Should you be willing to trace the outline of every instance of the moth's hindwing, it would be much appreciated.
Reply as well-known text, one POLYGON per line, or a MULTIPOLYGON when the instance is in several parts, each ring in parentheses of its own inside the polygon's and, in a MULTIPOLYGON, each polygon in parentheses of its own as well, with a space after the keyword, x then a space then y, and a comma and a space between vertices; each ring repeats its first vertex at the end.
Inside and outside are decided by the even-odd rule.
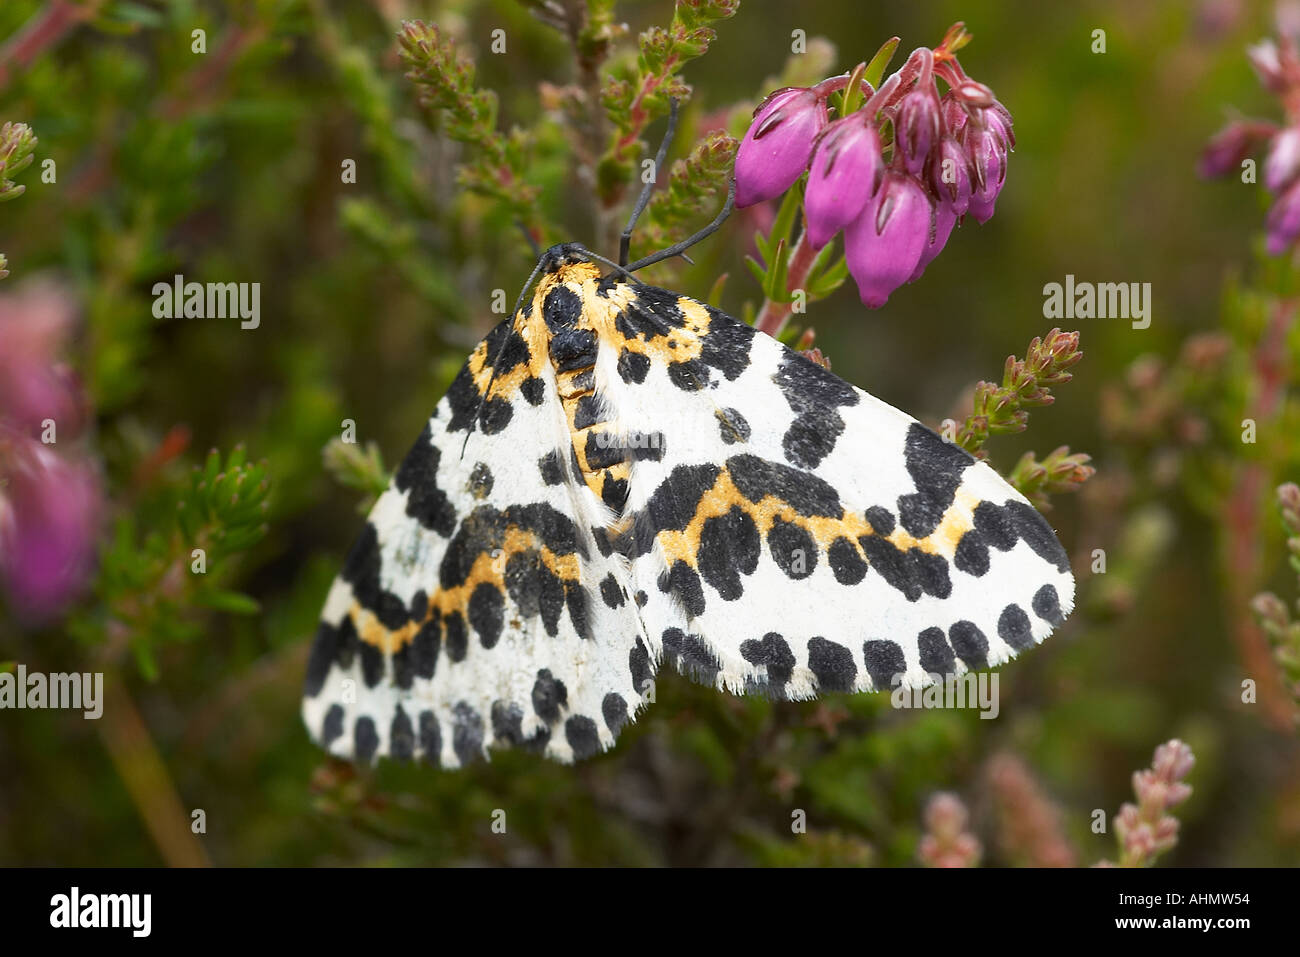
POLYGON ((508 321, 495 328, 471 356, 374 507, 330 592, 310 657, 302 714, 312 736, 331 753, 369 764, 379 755, 455 768, 480 758, 488 747, 522 746, 566 762, 607 749, 642 702, 633 677, 649 678, 649 659, 636 615, 628 613, 627 560, 599 548, 592 530, 605 520, 589 490, 572 475, 570 444, 551 366, 508 321))
POLYGON ((661 436, 662 452, 633 465, 628 504, 636 523, 626 542, 636 588, 647 596, 641 614, 652 650, 703 682, 735 692, 755 691, 779 697, 808 698, 822 691, 860 691, 925 686, 942 676, 998 664, 1044 639, 1072 608, 1074 585, 1066 555, 1047 521, 993 470, 919 423, 754 329, 710 307, 666 291, 620 285, 608 293, 622 308, 606 338, 598 382, 626 433, 661 436))

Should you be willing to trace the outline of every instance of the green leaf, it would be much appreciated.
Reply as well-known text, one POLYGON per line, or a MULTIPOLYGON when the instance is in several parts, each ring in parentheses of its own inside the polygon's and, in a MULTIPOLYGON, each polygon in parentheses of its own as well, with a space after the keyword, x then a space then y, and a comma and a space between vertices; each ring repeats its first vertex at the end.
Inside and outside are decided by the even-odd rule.
POLYGON ((239 615, 253 615, 261 612, 261 606, 255 599, 240 593, 232 591, 216 589, 200 592, 196 597, 196 601, 200 604, 213 609, 239 615))
POLYGON ((900 37, 894 36, 883 44, 867 64, 864 74, 864 80, 871 85, 873 89, 878 88, 884 75, 885 70, 892 59, 901 41, 900 37))

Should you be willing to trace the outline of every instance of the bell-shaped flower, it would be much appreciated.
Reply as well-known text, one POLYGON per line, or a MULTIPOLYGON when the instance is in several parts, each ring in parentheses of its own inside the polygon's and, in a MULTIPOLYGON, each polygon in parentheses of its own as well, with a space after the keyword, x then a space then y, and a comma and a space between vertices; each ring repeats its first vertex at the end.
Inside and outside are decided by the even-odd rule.
POLYGON ((825 104, 812 90, 804 88, 786 88, 773 93, 756 109, 753 120, 738 149, 735 162, 736 206, 742 208, 779 196, 793 185, 807 167, 815 139, 828 122, 825 104))
POLYGON ((857 218, 879 187, 883 173, 883 164, 878 133, 862 110, 830 124, 818 139, 812 157, 804 200, 804 209, 808 240, 815 249, 821 249, 842 229, 857 218))
POLYGON ((899 170, 892 169, 886 173, 880 188, 858 217, 845 231, 845 255, 850 272, 858 286, 862 302, 873 309, 882 306, 893 291, 910 279, 920 261, 930 235, 932 204, 926 192, 916 179, 899 170))

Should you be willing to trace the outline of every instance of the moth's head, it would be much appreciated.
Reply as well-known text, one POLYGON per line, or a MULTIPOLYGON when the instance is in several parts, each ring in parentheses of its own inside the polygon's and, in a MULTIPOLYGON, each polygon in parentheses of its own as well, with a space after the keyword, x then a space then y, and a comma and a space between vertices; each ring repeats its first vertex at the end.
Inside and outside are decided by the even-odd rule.
POLYGON ((567 267, 583 264, 592 265, 589 255, 581 244, 571 243, 561 243, 548 248, 543 254, 540 262, 541 272, 543 276, 567 271, 567 267))

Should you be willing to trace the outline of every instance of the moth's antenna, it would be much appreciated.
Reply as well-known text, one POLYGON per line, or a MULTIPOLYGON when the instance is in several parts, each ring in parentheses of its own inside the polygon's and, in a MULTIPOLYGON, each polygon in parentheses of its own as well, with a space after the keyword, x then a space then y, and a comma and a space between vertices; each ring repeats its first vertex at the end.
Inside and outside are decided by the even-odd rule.
POLYGON ((535 259, 540 260, 542 256, 542 250, 522 219, 515 218, 515 226, 521 231, 535 259))
POLYGON ((682 254, 687 249, 707 238, 721 227, 734 208, 736 186, 734 176, 730 183, 725 204, 713 222, 685 240, 626 266, 626 272, 634 272, 645 267, 682 254))
POLYGON ((631 272, 622 265, 615 263, 611 260, 594 253, 582 246, 574 243, 574 248, 579 252, 593 260, 609 266, 624 276, 628 280, 641 284, 640 280, 631 274, 631 272))
POLYGON ((667 127, 654 161, 654 177, 644 184, 620 240, 619 267, 626 266, 629 254, 631 234, 637 221, 648 204, 654 186, 659 176, 675 133, 678 114, 678 102, 676 98, 671 98, 667 127))

